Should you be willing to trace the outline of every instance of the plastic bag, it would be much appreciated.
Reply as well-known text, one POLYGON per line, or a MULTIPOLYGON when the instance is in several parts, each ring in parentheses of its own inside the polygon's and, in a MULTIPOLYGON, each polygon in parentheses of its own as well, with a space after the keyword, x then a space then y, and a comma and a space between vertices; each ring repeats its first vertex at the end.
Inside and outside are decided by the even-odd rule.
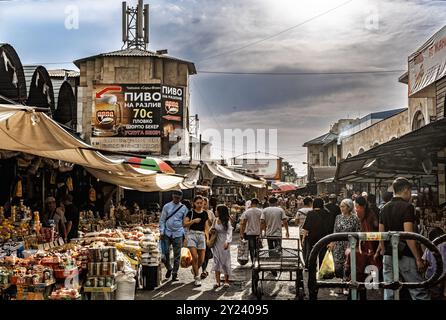
POLYGON ((334 259, 331 250, 327 250, 326 252, 320 268, 319 270, 318 277, 320 279, 331 279, 333 278, 335 274, 334 259))
POLYGON ((245 265, 247 262, 248 264, 249 254, 248 241, 244 240, 241 239, 238 246, 237 256, 237 260, 240 265, 245 265))
POLYGON ((192 264, 192 256, 189 249, 184 247, 181 250, 181 255, 180 264, 182 268, 187 268, 191 266, 192 264))

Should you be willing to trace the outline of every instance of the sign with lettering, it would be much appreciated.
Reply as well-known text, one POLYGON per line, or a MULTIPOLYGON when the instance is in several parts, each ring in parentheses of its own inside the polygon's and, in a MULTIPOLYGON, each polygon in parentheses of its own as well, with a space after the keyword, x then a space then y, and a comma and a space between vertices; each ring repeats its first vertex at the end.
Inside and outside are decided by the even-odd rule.
POLYGON ((161 115, 162 103, 161 84, 113 84, 111 85, 98 85, 94 86, 93 94, 92 133, 91 141, 92 145, 100 149, 121 151, 144 152, 150 152, 154 154, 159 154, 161 149, 161 115))

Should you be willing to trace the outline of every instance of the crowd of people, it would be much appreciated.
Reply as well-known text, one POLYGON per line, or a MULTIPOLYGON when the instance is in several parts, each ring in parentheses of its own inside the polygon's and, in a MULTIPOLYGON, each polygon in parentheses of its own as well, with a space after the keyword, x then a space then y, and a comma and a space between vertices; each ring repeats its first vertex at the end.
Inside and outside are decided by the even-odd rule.
MULTIPOLYGON (((260 200, 255 198, 248 201, 240 218, 240 238, 248 242, 250 260, 254 262, 257 250, 262 247, 259 237, 266 236, 270 254, 281 254, 274 249, 281 247, 281 238, 289 238, 288 222, 290 221, 290 211, 294 213, 293 221, 300 229, 305 265, 308 265, 308 257, 315 244, 326 235, 341 232, 374 232, 399 231, 418 232, 415 209, 411 201, 412 184, 406 178, 398 178, 393 183, 393 194, 385 194, 385 203, 377 205, 375 195, 365 193, 355 194, 350 198, 340 199, 334 194, 325 197, 297 197, 293 195, 287 198, 274 196, 260 200)), ((209 258, 215 259, 211 270, 215 272, 215 288, 221 287, 221 275, 224 275, 224 287, 229 287, 231 272, 231 257, 230 246, 234 229, 231 222, 230 209, 224 205, 213 206, 211 211, 208 198, 196 196, 191 203, 182 199, 181 190, 173 193, 173 200, 164 206, 160 219, 160 228, 164 249, 164 262, 167 269, 166 278, 178 279, 178 274, 181 249, 185 245, 190 251, 193 259, 192 270, 195 285, 200 286, 202 281, 209 275, 207 269, 209 258), (209 244, 210 230, 216 233, 216 239, 211 249, 209 244), (171 266, 169 256, 171 245, 174 252, 174 266, 171 266)), ((357 281, 364 282, 369 275, 370 266, 374 266, 379 272, 380 279, 389 282, 393 282, 392 253, 391 242, 361 241, 356 252, 351 252, 348 241, 337 241, 329 244, 318 253, 318 260, 320 266, 327 250, 332 251, 335 268, 335 277, 348 280, 351 272, 350 255, 356 254, 357 281)), ((401 241, 398 259, 401 277, 407 282, 421 282, 430 277, 435 271, 434 259, 429 251, 422 252, 420 245, 414 240, 401 241)), ((423 300, 445 296, 444 283, 430 290, 420 288, 408 290, 412 299, 423 300)), ((432 240, 445 232, 437 227, 428 235, 432 240)), ((386 289, 383 296, 387 300, 393 299, 393 290, 386 289)), ((359 289, 360 299, 367 299, 366 289, 359 289)), ((446 245, 439 248, 446 262, 446 245)), ((349 290, 342 290, 341 294, 350 295, 349 290)))
MULTIPOLYGON (((341 200, 338 208, 338 197, 334 194, 330 195, 328 201, 324 201, 320 196, 313 199, 309 197, 305 198, 306 209, 298 209, 296 220, 303 231, 303 240, 304 254, 307 264, 309 254, 315 243, 327 235, 340 232, 381 232, 394 231, 419 232, 418 220, 412 200, 412 185, 406 178, 399 178, 394 181, 392 186, 393 192, 385 194, 383 203, 378 206, 374 195, 363 192, 361 194, 355 193, 352 197, 341 200)), ((351 271, 350 260, 350 255, 355 253, 357 278, 358 282, 364 282, 369 275, 366 271, 374 267, 378 270, 380 279, 389 283, 393 281, 392 247, 390 242, 361 241, 356 252, 351 252, 348 241, 337 241, 330 244, 319 253, 319 264, 321 264, 327 249, 332 251, 335 269, 335 276, 345 280, 349 279, 351 271)), ((400 241, 399 250, 399 274, 405 282, 421 282, 431 277, 435 269, 434 263, 431 252, 427 250, 423 253, 419 244, 414 240, 400 241)), ((407 290, 413 300, 427 300, 431 298, 445 298, 446 293, 443 283, 430 290, 420 288, 407 290)), ((439 228, 434 228, 429 235, 432 240, 445 232, 439 228)), ((393 291, 386 289, 384 293, 384 300, 394 300, 393 291)), ((359 292, 360 299, 367 299, 367 291, 363 287, 359 292)), ((446 260, 446 247, 443 243, 440 247, 444 263, 446 260)), ((346 289, 341 294, 351 295, 346 289)))

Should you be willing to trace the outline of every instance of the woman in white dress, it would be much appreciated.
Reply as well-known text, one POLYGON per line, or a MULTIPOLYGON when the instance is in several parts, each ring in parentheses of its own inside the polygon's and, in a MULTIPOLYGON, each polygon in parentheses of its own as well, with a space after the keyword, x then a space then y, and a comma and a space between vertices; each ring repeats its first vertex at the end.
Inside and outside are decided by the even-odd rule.
POLYGON ((217 240, 212 248, 212 252, 214 257, 214 265, 212 270, 215 271, 215 275, 216 283, 213 288, 217 288, 221 286, 221 274, 223 273, 225 277, 224 285, 225 289, 229 287, 229 278, 231 274, 231 262, 230 245, 232 241, 232 234, 233 228, 230 222, 230 216, 228 207, 224 205, 219 205, 217 208, 217 217, 214 221, 213 226, 217 233, 217 240))

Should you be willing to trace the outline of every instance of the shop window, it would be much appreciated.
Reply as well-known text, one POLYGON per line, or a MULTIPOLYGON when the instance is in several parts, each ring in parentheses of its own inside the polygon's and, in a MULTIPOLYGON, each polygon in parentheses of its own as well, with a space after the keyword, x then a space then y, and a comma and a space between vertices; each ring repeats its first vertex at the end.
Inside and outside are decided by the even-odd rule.
POLYGON ((425 124, 425 120, 423 115, 421 111, 417 111, 413 119, 412 126, 412 130, 416 130, 424 126, 425 124))

